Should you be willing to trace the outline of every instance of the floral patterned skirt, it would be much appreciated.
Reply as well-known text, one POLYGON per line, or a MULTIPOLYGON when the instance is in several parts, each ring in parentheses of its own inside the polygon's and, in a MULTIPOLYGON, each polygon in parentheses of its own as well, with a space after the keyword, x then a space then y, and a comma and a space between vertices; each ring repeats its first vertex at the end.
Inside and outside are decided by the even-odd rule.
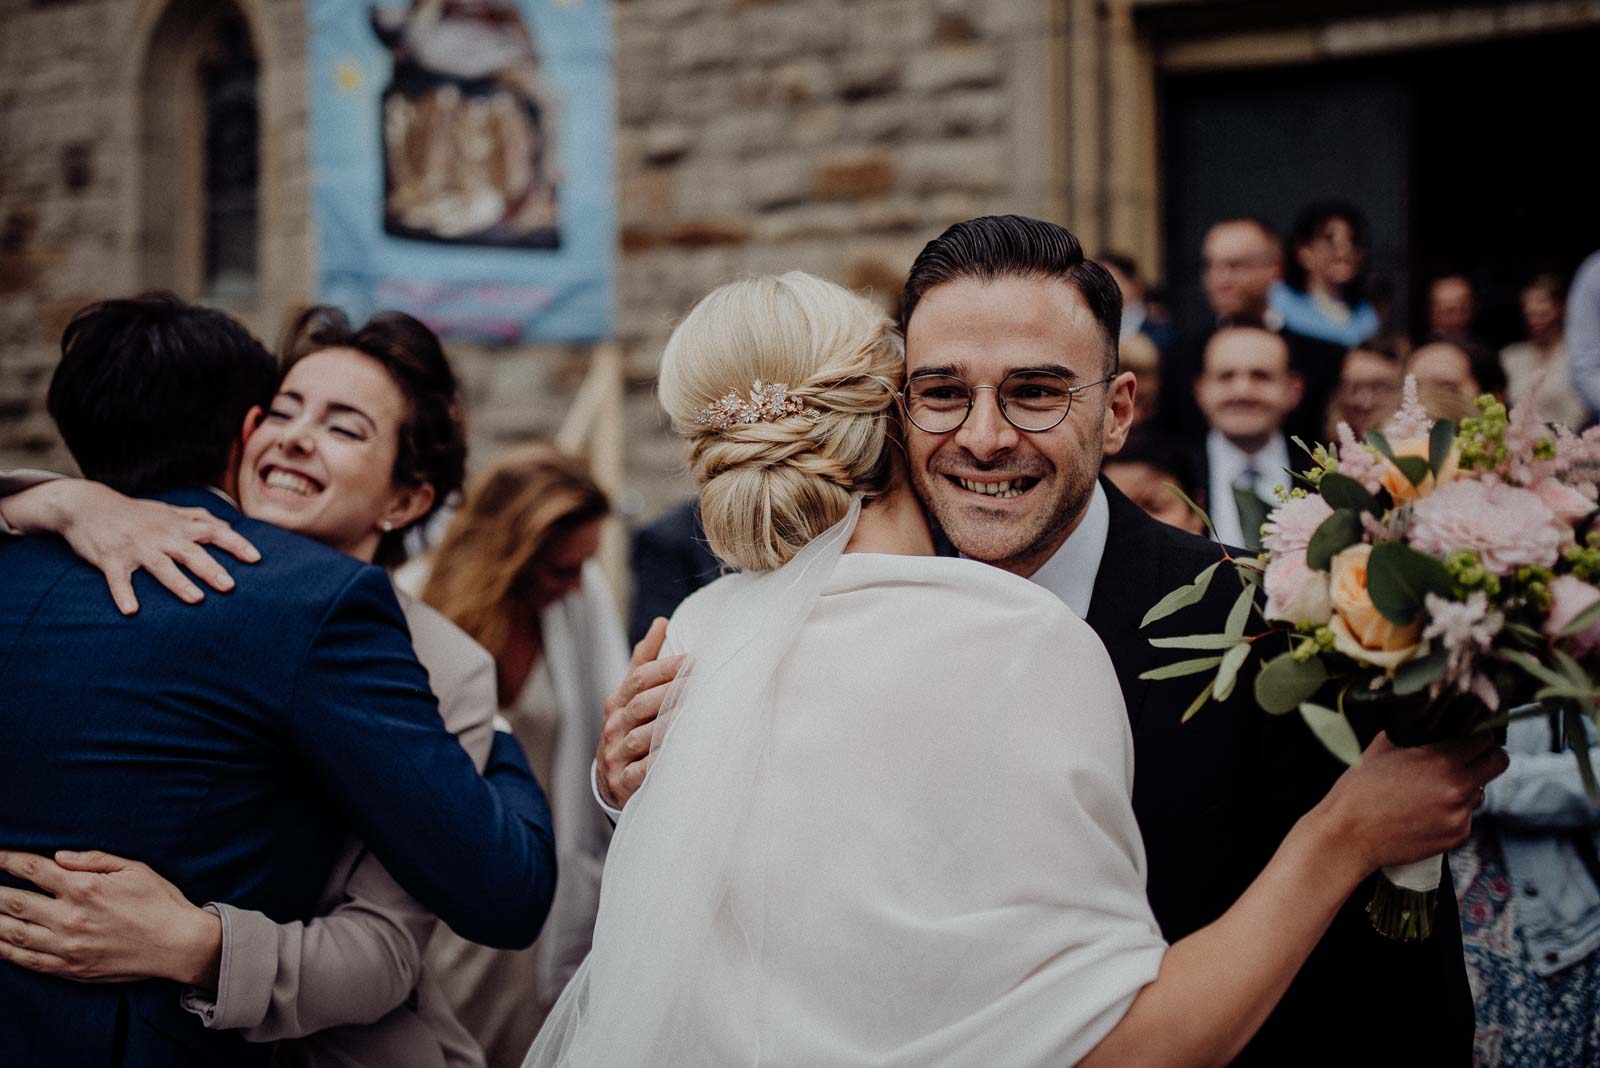
POLYGON ((1544 977, 1531 967, 1516 919, 1498 836, 1488 824, 1479 824, 1468 841, 1451 855, 1450 863, 1460 907, 1467 972, 1475 1003, 1474 1064, 1480 1068, 1555 1068, 1562 1066, 1600 1067, 1600 955, 1592 955, 1552 976, 1544 977))

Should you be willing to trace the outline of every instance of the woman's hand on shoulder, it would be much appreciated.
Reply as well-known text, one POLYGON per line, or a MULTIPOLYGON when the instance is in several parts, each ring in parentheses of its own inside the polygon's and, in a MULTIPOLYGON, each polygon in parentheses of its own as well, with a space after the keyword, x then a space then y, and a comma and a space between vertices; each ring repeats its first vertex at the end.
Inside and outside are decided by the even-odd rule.
POLYGON ((144 864, 93 850, 86 853, 58 852, 54 859, 18 852, 0 852, 0 869, 30 882, 47 893, 0 888, 0 959, 34 971, 84 982, 115 982, 161 977, 214 991, 221 957, 222 927, 217 916, 190 903, 177 888, 144 864))
POLYGON ((82 479, 60 479, 38 485, 8 500, 8 517, 14 509, 12 502, 22 507, 26 524, 12 520, 23 531, 47 531, 61 535, 77 555, 104 573, 115 604, 124 615, 133 615, 140 608, 131 583, 132 574, 142 568, 182 601, 194 605, 205 598, 202 589, 184 573, 183 567, 217 592, 229 592, 235 581, 203 548, 211 544, 248 564, 261 558, 254 546, 225 522, 201 508, 180 508, 157 501, 130 498, 102 484, 82 479))

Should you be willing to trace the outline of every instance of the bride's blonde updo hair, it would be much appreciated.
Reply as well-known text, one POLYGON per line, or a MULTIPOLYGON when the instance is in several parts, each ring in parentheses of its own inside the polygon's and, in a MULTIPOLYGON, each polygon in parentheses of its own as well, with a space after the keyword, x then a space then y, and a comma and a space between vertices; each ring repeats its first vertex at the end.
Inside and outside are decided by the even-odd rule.
POLYGON ((692 443, 691 466, 700 490, 702 519, 710 547, 723 560, 744 570, 763 571, 783 566, 805 545, 844 517, 853 493, 876 494, 888 485, 896 396, 903 370, 903 343, 892 322, 877 306, 840 286, 802 272, 760 277, 725 284, 704 297, 674 330, 662 354, 658 395, 676 430, 692 443), (789 414, 772 421, 737 423, 722 431, 696 422, 700 413, 733 390, 747 402, 755 381, 786 385, 789 396, 817 414, 789 414))

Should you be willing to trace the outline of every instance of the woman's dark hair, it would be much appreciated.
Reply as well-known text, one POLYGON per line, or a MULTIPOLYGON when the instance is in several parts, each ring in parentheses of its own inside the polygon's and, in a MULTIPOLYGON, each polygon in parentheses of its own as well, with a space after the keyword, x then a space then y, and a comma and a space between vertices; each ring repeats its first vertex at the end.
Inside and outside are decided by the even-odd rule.
POLYGON ((108 300, 84 307, 72 318, 61 339, 62 356, 48 389, 47 408, 84 475, 131 495, 151 495, 181 488, 222 484, 248 410, 269 402, 277 381, 271 354, 244 326, 223 312, 187 303, 170 293, 154 292, 133 298, 108 300))
MULTIPOLYGON (((1359 210, 1347 202, 1331 200, 1312 203, 1301 211, 1287 240, 1283 266, 1285 282, 1294 290, 1305 293, 1308 282, 1306 271, 1299 261, 1298 249, 1314 242, 1328 223, 1336 219, 1345 221, 1350 228, 1353 244, 1365 255, 1370 246, 1367 223, 1359 210)), ((1339 288, 1339 298, 1353 308, 1365 299, 1367 282, 1364 268, 1349 282, 1339 288)))
POLYGON ((328 306, 312 306, 298 315, 287 329, 281 349, 280 374, 285 375, 300 360, 317 352, 338 348, 354 350, 376 361, 387 371, 407 402, 407 413, 399 430, 393 477, 396 484, 410 488, 429 483, 435 492, 431 508, 406 528, 384 533, 374 559, 381 566, 392 567, 404 561, 403 530, 427 520, 459 490, 464 480, 467 448, 458 382, 435 333, 419 320, 399 311, 380 311, 356 329, 341 310, 328 306))
POLYGON ((939 285, 966 278, 990 283, 1006 277, 1058 280, 1078 291, 1101 328, 1105 344, 1107 373, 1116 373, 1123 295, 1106 267, 1086 258, 1076 236, 1055 223, 1014 215, 980 217, 952 225, 925 246, 912 265, 904 288, 899 325, 903 334, 907 330, 917 304, 928 291, 939 285))

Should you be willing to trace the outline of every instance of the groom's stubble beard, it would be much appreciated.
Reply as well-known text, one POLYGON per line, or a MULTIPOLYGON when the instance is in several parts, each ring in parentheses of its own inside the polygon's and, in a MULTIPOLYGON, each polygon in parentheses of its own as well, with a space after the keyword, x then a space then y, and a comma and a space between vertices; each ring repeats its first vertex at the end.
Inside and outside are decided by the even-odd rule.
MULTIPOLYGON (((919 500, 952 544, 962 555, 1028 578, 1056 552, 1080 521, 1093 494, 1104 446, 1104 420, 1096 419, 1081 439, 1068 437, 1034 449, 1038 456, 981 463, 966 450, 948 443, 936 451, 925 466, 912 466, 912 484, 919 500), (997 471, 1038 475, 1041 481, 1030 490, 1030 507, 1022 513, 992 509, 958 498, 941 471, 941 456, 958 463, 964 471, 997 471)), ((907 428, 912 435, 923 432, 907 428)))

